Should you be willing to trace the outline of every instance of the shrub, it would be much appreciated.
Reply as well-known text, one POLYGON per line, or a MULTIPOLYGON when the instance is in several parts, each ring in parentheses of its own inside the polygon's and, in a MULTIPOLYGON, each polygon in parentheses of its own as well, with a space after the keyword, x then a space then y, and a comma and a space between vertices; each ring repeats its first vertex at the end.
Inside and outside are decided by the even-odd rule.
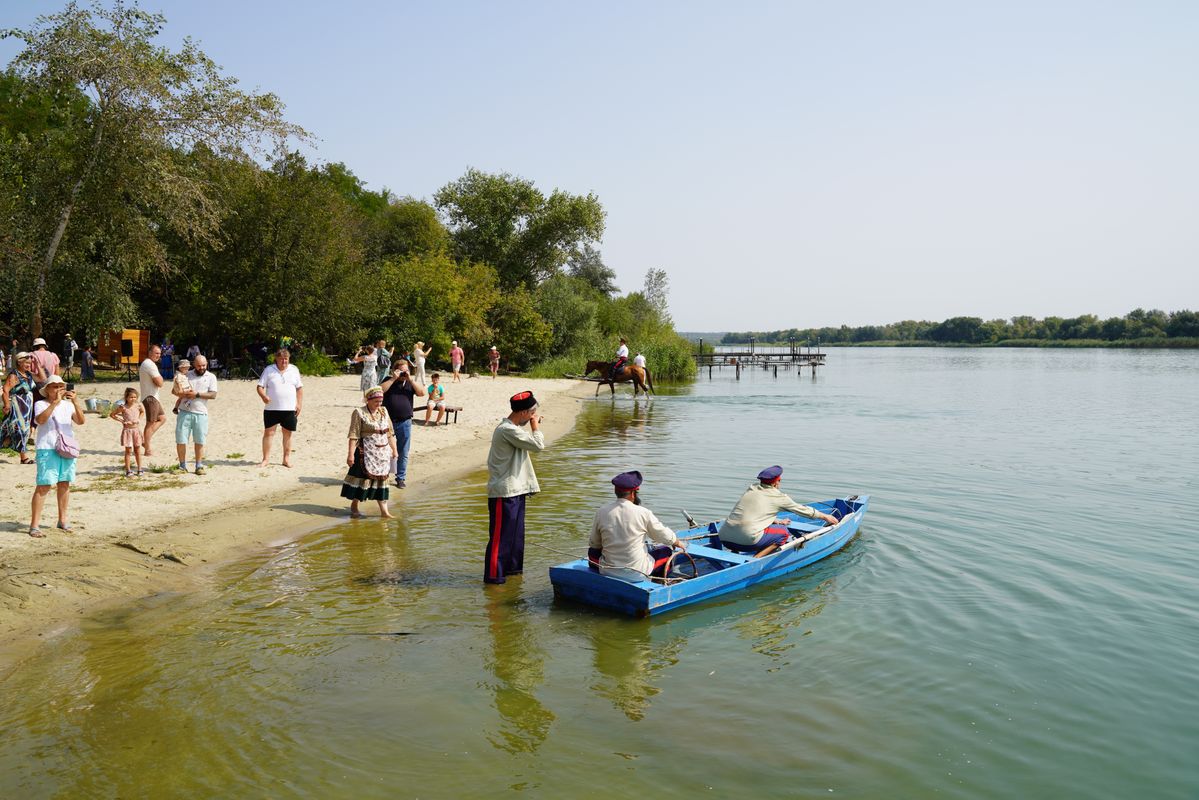
POLYGON ((332 359, 314 348, 305 348, 293 362, 304 376, 328 376, 337 374, 338 366, 332 359))

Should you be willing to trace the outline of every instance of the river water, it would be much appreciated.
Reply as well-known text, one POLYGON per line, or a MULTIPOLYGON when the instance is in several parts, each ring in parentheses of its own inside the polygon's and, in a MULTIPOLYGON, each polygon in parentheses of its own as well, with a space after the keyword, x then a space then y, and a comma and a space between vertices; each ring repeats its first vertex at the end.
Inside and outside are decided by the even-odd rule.
POLYGON ((543 492, 529 502, 526 575, 485 591, 480 581, 486 526, 483 470, 397 502, 403 521, 343 524, 222 570, 212 592, 162 597, 88 619, 0 683, 0 797, 481 797, 504 793, 534 797, 706 796, 948 798, 1193 798, 1199 795, 1199 698, 1193 677, 1199 653, 1199 490, 1197 480, 1199 353, 1088 350, 834 349, 818 375, 727 370, 635 403, 627 394, 587 403, 575 430, 536 459, 543 492), (723 517, 760 468, 784 465, 783 487, 801 501, 868 493, 873 499, 859 535, 840 554, 772 586, 650 620, 631 620, 554 603, 547 568, 570 554, 582 554, 591 513, 609 496, 608 477, 631 467, 645 472, 644 502, 674 527, 684 506, 699 519, 723 517))

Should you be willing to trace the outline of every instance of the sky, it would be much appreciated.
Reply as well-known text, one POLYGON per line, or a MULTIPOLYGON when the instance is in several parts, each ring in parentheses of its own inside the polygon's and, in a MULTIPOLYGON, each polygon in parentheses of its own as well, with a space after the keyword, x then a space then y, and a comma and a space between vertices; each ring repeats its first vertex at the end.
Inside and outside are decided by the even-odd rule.
MULTIPOLYGON (((522 176, 545 192, 596 193, 608 214, 600 250, 624 292, 641 288, 647 269, 666 269, 675 326, 684 331, 763 330, 971 317, 1122 315, 1137 307, 1199 310, 1199 3, 1162 1, 846 2, 423 2, 151 0, 140 5, 168 17, 162 43, 174 46, 187 35, 245 87, 276 93, 287 105, 287 117, 315 134, 314 161, 343 162, 372 188, 424 199, 471 167, 522 176)), ((0 0, 0 27, 25 27, 64 2, 0 0)), ((10 61, 20 43, 0 39, 0 64, 10 61)))

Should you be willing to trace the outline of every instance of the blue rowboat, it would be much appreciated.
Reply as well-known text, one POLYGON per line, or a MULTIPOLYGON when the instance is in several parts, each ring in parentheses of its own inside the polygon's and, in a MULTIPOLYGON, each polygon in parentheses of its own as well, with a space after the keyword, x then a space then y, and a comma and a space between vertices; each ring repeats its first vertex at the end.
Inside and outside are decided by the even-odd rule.
POLYGON ((836 525, 829 525, 788 512, 779 514, 777 524, 785 524, 793 538, 776 551, 760 557, 738 554, 721 548, 718 536, 720 522, 678 531, 679 539, 689 539, 687 556, 676 554, 672 562, 671 578, 664 583, 643 579, 634 581, 605 576, 582 559, 551 567, 550 576, 556 597, 639 617, 646 617, 774 580, 837 552, 854 537, 869 503, 869 496, 846 498, 809 503, 812 508, 840 519, 836 525))

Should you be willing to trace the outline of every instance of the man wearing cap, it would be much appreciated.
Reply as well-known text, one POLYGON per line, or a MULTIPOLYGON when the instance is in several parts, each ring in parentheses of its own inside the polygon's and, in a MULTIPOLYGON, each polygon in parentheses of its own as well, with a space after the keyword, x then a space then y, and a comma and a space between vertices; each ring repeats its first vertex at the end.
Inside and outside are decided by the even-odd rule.
POLYGON ((484 582, 502 585, 508 575, 520 574, 523 570, 525 504, 527 496, 540 491, 530 454, 544 449, 544 435, 539 431, 540 418, 537 414, 537 402, 531 391, 523 391, 510 398, 511 413, 494 429, 488 460, 489 541, 485 553, 484 582))
POLYGON ((642 483, 642 474, 638 471, 629 471, 612 478, 616 498, 598 510, 594 518, 588 545, 588 559, 604 575, 634 582, 662 574, 674 548, 686 549, 675 533, 661 522, 654 513, 640 504, 639 488, 642 483), (647 548, 647 539, 660 543, 657 547, 647 548))
POLYGON ((776 465, 762 470, 758 475, 758 483, 748 487, 720 529, 719 534, 721 542, 733 552, 756 553, 772 545, 781 545, 788 540, 787 528, 773 525, 779 511, 792 511, 808 518, 821 519, 829 524, 836 524, 837 519, 807 506, 798 503, 778 489, 783 469, 776 465))
POLYGON ((38 337, 33 340, 33 349, 32 356, 34 360, 34 373, 35 381, 39 389, 44 385, 51 376, 59 373, 60 361, 59 357, 49 349, 44 338, 38 337))
POLYGON ((450 353, 451 364, 453 375, 453 382, 461 382, 460 370, 464 362, 464 352, 456 340, 452 342, 452 347, 450 353))

